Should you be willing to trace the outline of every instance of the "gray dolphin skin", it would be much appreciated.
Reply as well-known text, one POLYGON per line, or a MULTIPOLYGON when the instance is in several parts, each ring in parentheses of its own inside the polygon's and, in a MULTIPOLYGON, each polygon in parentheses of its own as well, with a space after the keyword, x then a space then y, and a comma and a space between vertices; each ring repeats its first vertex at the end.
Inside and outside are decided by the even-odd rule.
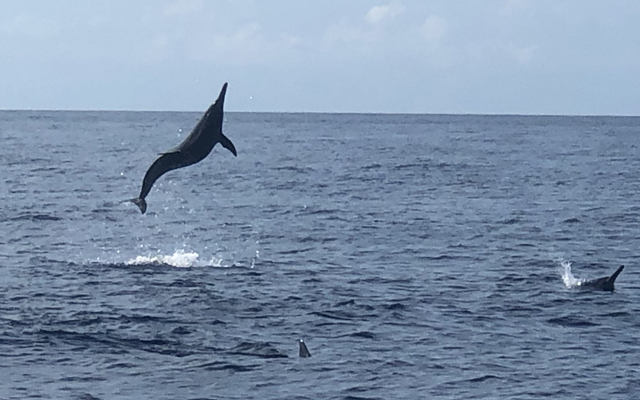
POLYGON ((608 277, 604 277, 593 280, 586 281, 579 284, 578 287, 581 289, 600 290, 614 292, 614 287, 615 281, 624 268, 624 266, 620 266, 612 275, 608 277))
POLYGON ((302 339, 300 339, 299 342, 299 357, 304 358, 312 357, 306 345, 302 339))
POLYGON ((149 168, 144 177, 139 197, 129 200, 139 207, 143 215, 146 211, 147 204, 145 199, 156 180, 169 171, 198 163, 209 155, 217 142, 236 156, 237 152, 232 142, 222 133, 223 115, 223 107, 227 86, 225 82, 215 103, 211 105, 188 136, 177 147, 162 154, 149 168))

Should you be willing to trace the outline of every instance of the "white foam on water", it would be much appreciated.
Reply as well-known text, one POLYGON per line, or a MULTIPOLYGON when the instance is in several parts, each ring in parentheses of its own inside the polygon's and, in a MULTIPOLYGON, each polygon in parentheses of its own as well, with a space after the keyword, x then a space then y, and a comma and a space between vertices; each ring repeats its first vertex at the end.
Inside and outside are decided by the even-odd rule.
POLYGON ((561 275, 563 282, 567 288, 572 288, 578 286, 582 283, 582 280, 577 278, 572 274, 571 267, 571 262, 560 260, 561 275))
POLYGON ((125 262, 126 265, 135 265, 158 264, 162 264, 169 265, 180 268, 188 268, 196 265, 199 256, 198 253, 192 252, 186 252, 183 250, 178 250, 170 255, 158 255, 138 256, 125 262))

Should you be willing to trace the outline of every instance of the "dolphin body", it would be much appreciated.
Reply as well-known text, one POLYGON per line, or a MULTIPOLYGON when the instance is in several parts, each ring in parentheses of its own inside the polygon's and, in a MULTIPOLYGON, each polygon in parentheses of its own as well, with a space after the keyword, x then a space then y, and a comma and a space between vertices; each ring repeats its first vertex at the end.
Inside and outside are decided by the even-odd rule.
POLYGON ((598 290, 614 292, 614 285, 615 281, 624 268, 624 266, 620 266, 612 275, 608 277, 604 277, 592 280, 585 281, 580 283, 577 287, 581 289, 592 290, 598 290))
POLYGON ((145 199, 156 180, 169 171, 198 163, 209 155, 217 142, 237 156, 235 145, 222 133, 223 115, 223 107, 227 86, 225 82, 215 103, 211 105, 188 136, 177 147, 164 153, 150 166, 144 177, 139 197, 129 200, 139 207, 143 215, 148 207, 145 199))

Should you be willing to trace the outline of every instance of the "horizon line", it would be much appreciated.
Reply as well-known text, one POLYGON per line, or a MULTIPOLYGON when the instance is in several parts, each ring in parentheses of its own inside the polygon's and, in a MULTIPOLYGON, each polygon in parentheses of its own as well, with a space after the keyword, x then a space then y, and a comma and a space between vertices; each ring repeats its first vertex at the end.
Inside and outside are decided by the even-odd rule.
MULTIPOLYGON (((528 113, 503 113, 449 112, 375 112, 369 111, 365 112, 349 111, 247 111, 225 110, 224 113, 265 114, 324 114, 347 115, 413 115, 468 116, 503 116, 526 117, 625 117, 629 118, 640 117, 640 115, 628 114, 558 114, 550 113, 546 114, 528 113)), ((0 109, 0 112, 109 112, 132 113, 202 113, 202 110, 146 110, 116 109, 40 109, 17 108, 13 109, 0 109)))

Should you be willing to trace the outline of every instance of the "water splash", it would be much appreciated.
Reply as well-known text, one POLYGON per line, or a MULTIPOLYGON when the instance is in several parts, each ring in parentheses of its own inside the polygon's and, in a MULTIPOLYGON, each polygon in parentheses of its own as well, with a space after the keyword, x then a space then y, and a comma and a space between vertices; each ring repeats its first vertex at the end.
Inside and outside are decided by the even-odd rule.
POLYGON ((199 256, 198 253, 192 252, 186 252, 183 250, 178 250, 171 255, 139 256, 125 262, 126 265, 138 265, 159 264, 163 264, 181 268, 188 268, 195 265, 199 256))
POLYGON ((256 262, 259 258, 259 250, 256 250, 255 256, 253 258, 252 256, 250 267, 252 270, 255 266, 256 262))
POLYGON ((573 276, 571 269, 571 262, 560 260, 561 275, 563 282, 567 288, 572 288, 578 286, 582 283, 582 280, 577 278, 573 276))

